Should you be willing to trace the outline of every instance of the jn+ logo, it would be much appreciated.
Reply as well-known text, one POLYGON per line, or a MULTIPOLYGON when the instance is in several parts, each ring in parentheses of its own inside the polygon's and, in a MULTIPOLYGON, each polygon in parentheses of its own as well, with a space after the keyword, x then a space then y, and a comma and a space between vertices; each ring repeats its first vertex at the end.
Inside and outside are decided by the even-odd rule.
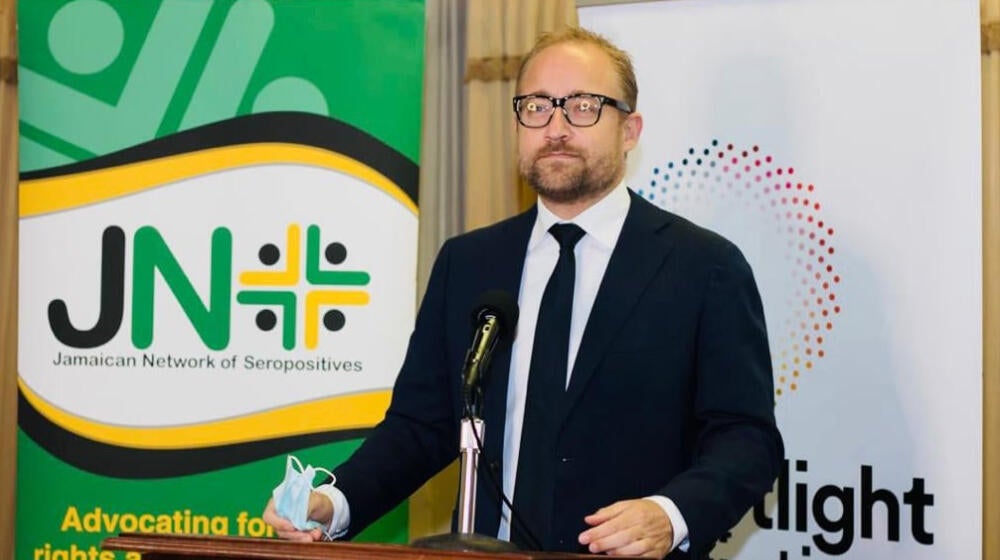
MULTIPOLYGON (((207 303, 199 294, 159 231, 151 226, 143 226, 133 236, 131 336, 134 347, 145 349, 153 343, 156 305, 155 291, 157 272, 204 344, 214 350, 225 349, 230 342, 233 280, 232 232, 226 227, 215 228, 211 237, 211 257, 207 303)), ((324 309, 322 323, 327 330, 338 331, 346 325, 346 316, 338 307, 368 305, 370 293, 359 288, 369 285, 370 275, 363 271, 329 269, 345 263, 348 249, 339 242, 331 242, 321 251, 321 230, 313 224, 307 230, 305 252, 305 278, 308 288, 301 300, 304 318, 305 348, 314 349, 318 346, 320 313, 324 309), (321 252, 327 264, 320 264, 321 252)), ((117 335, 125 315, 126 240, 124 231, 119 226, 108 226, 103 233, 99 316, 94 326, 88 329, 78 329, 70 322, 68 307, 63 299, 52 300, 48 306, 49 325, 54 335, 61 343, 74 348, 94 348, 104 345, 117 335)), ((237 303, 250 306, 277 306, 282 312, 282 346, 287 350, 294 349, 300 298, 295 289, 300 285, 303 256, 300 226, 293 224, 287 227, 284 270, 246 270, 239 275, 240 290, 236 295, 237 303)), ((281 250, 273 244, 264 244, 257 254, 264 267, 276 266, 281 257, 281 250)), ((263 309, 256 314, 257 327, 268 332, 276 326, 278 319, 272 309, 263 309)))
MULTIPOLYGON (((322 270, 320 262, 320 228, 313 225, 307 228, 305 278, 311 289, 304 296, 305 347, 315 349, 318 343, 319 312, 321 307, 366 305, 369 301, 369 293, 355 288, 368 285, 371 276, 365 271, 322 270), (324 286, 342 286, 356 289, 320 289, 324 286)), ((256 289, 241 290, 237 295, 237 302, 246 305, 267 305, 280 307, 283 315, 282 326, 282 345, 289 351, 295 346, 298 302, 297 294, 289 288, 299 285, 301 265, 301 233, 298 225, 289 225, 287 232, 284 271, 249 271, 241 273, 239 280, 242 285, 256 289), (280 288, 271 291, 259 288, 280 288)), ((347 256, 347 248, 338 241, 327 245, 323 253, 328 264, 336 266, 343 263, 347 256)), ((343 328, 346 322, 344 312, 332 307, 324 313, 322 323, 327 330, 337 331, 343 328)), ((269 267, 275 265, 280 259, 280 249, 272 244, 265 244, 259 249, 258 258, 262 264, 269 267)), ((256 315, 257 328, 267 331, 273 329, 277 322, 274 312, 265 308, 256 315)))

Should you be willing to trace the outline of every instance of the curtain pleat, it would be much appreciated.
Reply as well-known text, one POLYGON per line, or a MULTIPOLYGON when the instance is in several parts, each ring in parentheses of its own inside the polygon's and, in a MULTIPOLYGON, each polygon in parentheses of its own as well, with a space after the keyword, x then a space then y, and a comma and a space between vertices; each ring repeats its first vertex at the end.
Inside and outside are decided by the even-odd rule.
MULTIPOLYGON (((424 90, 420 168, 417 292, 418 304, 423 295, 434 259, 442 243, 448 238, 461 232, 463 228, 462 208, 464 175, 463 140, 465 115, 462 88, 464 61, 464 33, 466 0, 425 0, 425 22, 424 90)), ((457 469, 454 463, 412 495, 409 502, 409 530, 411 539, 450 531, 451 512, 457 491, 457 469)))

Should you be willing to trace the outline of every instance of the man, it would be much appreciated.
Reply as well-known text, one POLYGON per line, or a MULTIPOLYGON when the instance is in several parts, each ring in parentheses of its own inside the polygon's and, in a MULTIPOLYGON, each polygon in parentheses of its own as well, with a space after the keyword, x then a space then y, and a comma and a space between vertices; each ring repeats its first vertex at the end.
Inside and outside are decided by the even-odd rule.
MULTIPOLYGON (((348 462, 335 469, 336 487, 319 488, 310 498, 309 517, 350 538, 457 457, 459 431, 461 368, 472 335, 468 316, 483 291, 499 288, 517 294, 521 316, 512 348, 498 351, 484 389, 485 450, 478 486, 476 532, 510 538, 523 547, 608 554, 705 558, 714 543, 771 489, 784 453, 773 415, 773 384, 762 308, 751 271, 737 248, 717 235, 643 201, 624 186, 625 156, 637 143, 644 123, 636 107, 637 86, 629 56, 599 36, 579 28, 543 36, 522 63, 514 102, 520 173, 538 192, 538 205, 524 214, 447 241, 438 256, 386 417, 348 462), (488 469, 501 481, 505 495, 513 497, 515 520, 485 479, 488 469), (555 389, 544 381, 555 370, 555 389)), ((314 541, 321 531, 297 531, 268 505, 264 517, 283 537, 314 541)))

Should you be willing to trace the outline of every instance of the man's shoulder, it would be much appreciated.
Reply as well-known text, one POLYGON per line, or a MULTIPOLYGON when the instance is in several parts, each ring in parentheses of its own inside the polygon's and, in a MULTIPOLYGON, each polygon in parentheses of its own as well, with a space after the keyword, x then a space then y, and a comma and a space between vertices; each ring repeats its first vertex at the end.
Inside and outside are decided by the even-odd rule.
POLYGON ((499 242, 508 243, 515 239, 528 236, 535 221, 536 211, 533 206, 531 209, 487 226, 477 228, 455 236, 445 242, 453 249, 461 248, 472 249, 480 248, 490 244, 499 242))
POLYGON ((662 244, 678 268, 685 271, 690 278, 706 278, 706 274, 713 274, 720 270, 727 271, 738 276, 752 279, 753 273, 748 259, 737 244, 721 234, 680 215, 661 208, 647 201, 639 199, 638 203, 633 202, 640 214, 645 216, 638 218, 656 225, 652 236, 631 236, 634 241, 662 244))
POLYGON ((655 224, 656 232, 667 237, 679 246, 701 251, 706 250, 728 252, 738 249, 733 242, 719 233, 709 228, 696 223, 685 217, 660 207, 644 199, 638 195, 634 195, 632 200, 634 214, 641 219, 655 224))

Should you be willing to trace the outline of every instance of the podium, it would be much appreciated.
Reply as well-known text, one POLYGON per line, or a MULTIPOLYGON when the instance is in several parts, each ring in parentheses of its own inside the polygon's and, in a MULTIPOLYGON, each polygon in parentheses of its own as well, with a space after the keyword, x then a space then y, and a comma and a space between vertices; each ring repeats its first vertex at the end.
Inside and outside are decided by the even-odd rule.
POLYGON ((116 537, 109 537, 103 541, 102 548, 107 550, 140 552, 144 560, 210 560, 223 559, 286 560, 529 560, 596 559, 595 555, 527 551, 508 553, 492 553, 436 550, 400 545, 357 543, 337 541, 329 542, 301 543, 274 539, 234 537, 215 537, 180 535, 123 533, 116 537))

